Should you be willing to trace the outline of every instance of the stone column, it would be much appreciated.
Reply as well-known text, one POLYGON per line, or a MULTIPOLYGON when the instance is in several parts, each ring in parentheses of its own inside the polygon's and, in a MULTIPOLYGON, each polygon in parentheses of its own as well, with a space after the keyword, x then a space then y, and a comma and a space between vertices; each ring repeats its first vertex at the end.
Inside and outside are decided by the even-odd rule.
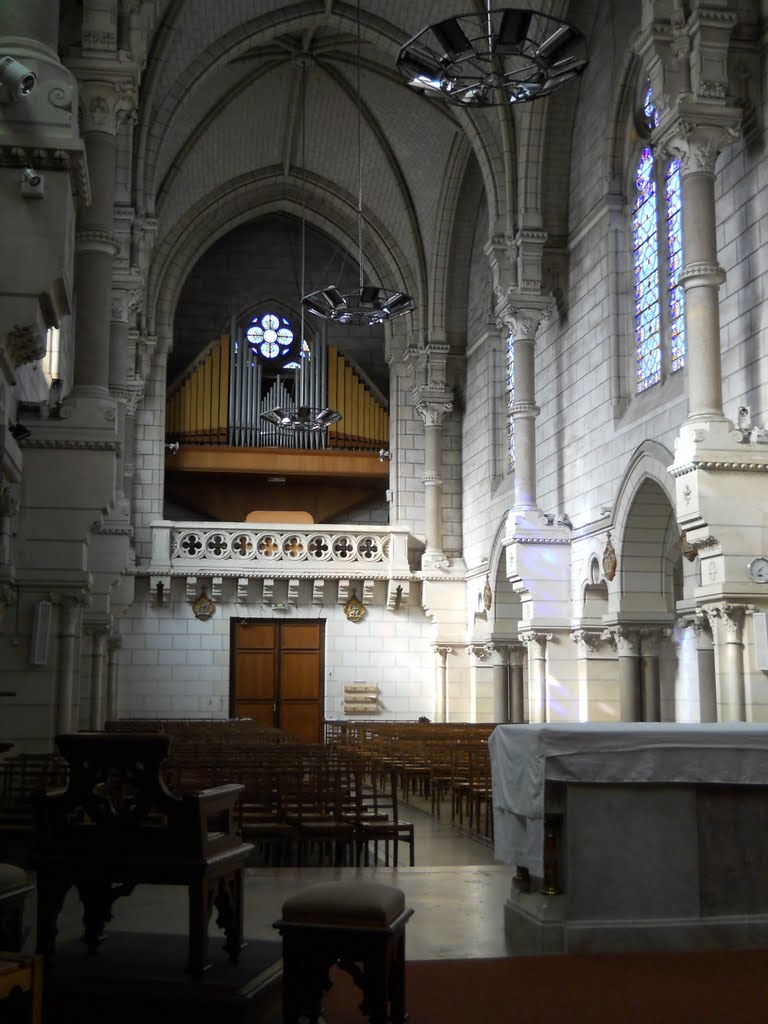
POLYGON ((639 638, 637 630, 632 630, 619 626, 611 631, 615 640, 618 659, 619 721, 636 722, 642 720, 642 708, 639 647, 639 638))
POLYGON ((640 633, 642 705, 641 721, 656 722, 661 721, 661 705, 659 655, 658 648, 662 635, 660 630, 652 629, 640 629, 640 633))
POLYGON ((696 638, 697 661, 699 688, 700 722, 714 722, 718 721, 717 708, 717 693, 714 645, 711 625, 706 614, 702 611, 697 613, 693 626, 696 638))
POLYGON ((510 646, 509 681, 509 699, 510 721, 514 723, 521 723, 525 722, 524 679, 523 661, 526 651, 522 644, 516 643, 510 646))
POLYGON ((493 708, 493 721, 499 723, 506 723, 512 721, 510 702, 510 669, 509 658, 510 650, 508 646, 493 644, 492 648, 495 655, 492 666, 493 708))
POLYGON ((61 598, 59 630, 58 683, 58 692, 56 708, 56 733, 69 733, 78 725, 74 722, 75 696, 75 688, 77 676, 77 659, 81 622, 81 613, 84 600, 81 595, 65 595, 61 598))
POLYGON ((443 539, 442 506, 443 502, 442 455, 443 442, 442 428, 445 418, 453 409, 453 394, 446 381, 447 362, 449 350, 448 345, 430 341, 422 350, 413 350, 408 355, 414 372, 419 372, 421 382, 413 386, 414 407, 423 420, 425 428, 425 453, 423 481, 426 548, 422 560, 422 568, 448 568, 448 562, 444 554, 443 539))
POLYGON ((520 640, 527 644, 528 652, 529 704, 529 722, 534 723, 542 723, 548 721, 546 659, 547 641, 552 639, 552 634, 536 631, 530 631, 519 634, 520 640))
POLYGON ((91 638, 90 708, 89 726, 92 731, 102 731, 104 724, 105 688, 105 677, 107 642, 109 633, 108 627, 101 625, 91 625, 85 631, 91 638))
POLYGON ((117 720, 119 710, 118 705, 119 652, 122 644, 120 635, 112 634, 107 638, 107 679, 105 721, 117 720))
POLYGON ((514 464, 514 511, 520 515, 537 509, 536 438, 536 420, 540 411, 535 400, 534 346, 536 332, 551 306, 551 299, 547 296, 525 298, 526 305, 515 305, 516 296, 509 296, 496 312, 504 329, 513 336, 514 372, 514 395, 511 410, 514 426, 513 450, 514 464))
POLYGON ((437 657, 436 672, 437 677, 435 695, 435 722, 444 722, 448 721, 447 676, 447 658, 451 648, 444 646, 438 646, 433 649, 437 657))
POLYGON ((717 621, 716 644, 716 681, 718 716, 718 721, 746 721, 746 706, 745 697, 743 628, 746 609, 742 606, 726 604, 709 607, 707 613, 711 621, 717 621))
POLYGON ((680 101, 670 114, 665 116, 656 134, 667 153, 680 160, 683 227, 683 268, 679 279, 685 290, 685 330, 687 349, 686 365, 688 380, 688 421, 726 420, 723 412, 718 289, 725 279, 725 273, 718 263, 715 227, 715 162, 722 149, 739 137, 739 110, 680 101))
POLYGON ((133 114, 136 104, 134 80, 121 67, 112 78, 101 69, 91 69, 73 60, 72 69, 78 78, 80 93, 80 126, 86 149, 92 195, 92 205, 81 210, 77 226, 75 272, 77 286, 74 373, 74 397, 108 399, 113 258, 119 248, 113 231, 116 154, 116 135, 120 123, 133 114))

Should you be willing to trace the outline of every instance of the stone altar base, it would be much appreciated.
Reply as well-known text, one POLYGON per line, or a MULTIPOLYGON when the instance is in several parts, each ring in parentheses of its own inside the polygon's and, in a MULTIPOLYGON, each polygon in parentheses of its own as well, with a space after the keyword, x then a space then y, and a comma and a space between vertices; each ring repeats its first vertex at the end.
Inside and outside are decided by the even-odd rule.
POLYGON ((675 951, 759 947, 768 947, 768 790, 765 786, 573 784, 560 784, 558 798, 564 816, 558 855, 560 896, 543 896, 535 879, 528 893, 513 887, 504 911, 506 931, 516 954, 675 951))
POLYGON ((57 943, 56 955, 46 969, 44 984, 44 1024, 151 1024, 254 1024, 280 1006, 282 969, 280 942, 249 941, 242 951, 239 963, 231 965, 224 951, 217 948, 216 938, 211 939, 212 965, 200 979, 194 980, 184 972, 187 949, 187 936, 144 933, 110 932, 97 954, 90 956, 80 939, 57 943))

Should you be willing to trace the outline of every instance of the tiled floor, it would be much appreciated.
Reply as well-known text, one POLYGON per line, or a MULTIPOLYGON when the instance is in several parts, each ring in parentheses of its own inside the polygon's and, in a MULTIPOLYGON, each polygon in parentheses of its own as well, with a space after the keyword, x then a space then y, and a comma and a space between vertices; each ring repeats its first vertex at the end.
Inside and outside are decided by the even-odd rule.
MULTIPOLYGON (((475 839, 460 834, 448 824, 436 822, 429 814, 409 805, 401 816, 415 823, 415 867, 384 868, 305 868, 249 869, 246 885, 245 931, 246 938, 279 941, 271 923, 279 918, 283 901, 298 890, 316 882, 335 879, 368 878, 403 888, 408 905, 416 911, 407 929, 407 959, 414 960, 472 957, 497 957, 509 954, 504 933, 503 908, 510 889, 513 868, 495 863, 491 847, 475 839)), ((186 929, 186 891, 180 886, 139 886, 130 897, 118 901, 109 931, 183 934, 186 929)), ((71 893, 60 921, 60 939, 79 935, 79 904, 71 893)))

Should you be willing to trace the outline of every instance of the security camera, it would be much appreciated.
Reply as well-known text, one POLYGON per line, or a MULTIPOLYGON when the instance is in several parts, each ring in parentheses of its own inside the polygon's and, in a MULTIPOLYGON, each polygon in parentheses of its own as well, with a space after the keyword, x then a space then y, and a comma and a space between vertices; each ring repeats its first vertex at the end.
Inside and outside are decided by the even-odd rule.
POLYGON ((0 84, 2 91, 0 98, 3 102, 14 102, 27 96, 33 90, 36 80, 36 75, 24 65, 10 56, 0 57, 0 84))
POLYGON ((45 190, 45 181, 43 176, 35 171, 32 167, 26 165, 19 173, 19 187, 22 195, 29 198, 43 198, 45 190))
POLYGON ((21 181, 25 182, 34 187, 38 186, 41 181, 41 176, 34 171, 31 167, 27 166, 22 171, 20 174, 21 181))

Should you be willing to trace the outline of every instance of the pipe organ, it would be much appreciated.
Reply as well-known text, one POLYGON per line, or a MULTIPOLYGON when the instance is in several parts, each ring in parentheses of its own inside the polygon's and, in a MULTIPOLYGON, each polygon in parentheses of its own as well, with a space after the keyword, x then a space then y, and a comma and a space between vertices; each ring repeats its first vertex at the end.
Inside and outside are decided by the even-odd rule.
POLYGON ((224 335, 209 346, 174 386, 167 400, 166 417, 166 439, 186 444, 227 445, 238 447, 333 448, 345 450, 376 450, 389 444, 389 418, 387 408, 334 345, 326 345, 319 340, 312 344, 310 357, 302 359, 301 368, 293 373, 274 374, 253 353, 249 345, 236 336, 224 335), (292 408, 300 405, 321 408, 329 406, 342 413, 342 419, 323 431, 296 434, 260 420, 261 413, 276 407, 292 408))

